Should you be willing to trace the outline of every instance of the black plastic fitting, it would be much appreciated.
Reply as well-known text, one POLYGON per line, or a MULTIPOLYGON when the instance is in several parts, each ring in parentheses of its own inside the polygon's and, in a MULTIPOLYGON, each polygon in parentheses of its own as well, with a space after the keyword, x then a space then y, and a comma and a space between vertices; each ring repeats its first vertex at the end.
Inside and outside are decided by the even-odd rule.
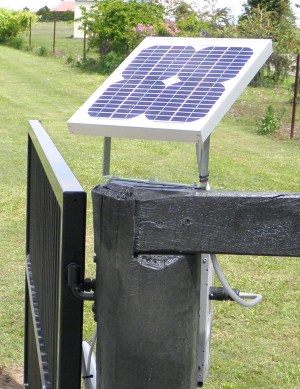
MULTIPOLYGON (((226 291, 225 288, 221 287, 210 287, 209 296, 209 300, 222 301, 229 301, 227 300, 233 301, 233 300, 226 291)), ((238 297, 240 293, 241 292, 237 289, 232 289, 237 295, 238 297)))

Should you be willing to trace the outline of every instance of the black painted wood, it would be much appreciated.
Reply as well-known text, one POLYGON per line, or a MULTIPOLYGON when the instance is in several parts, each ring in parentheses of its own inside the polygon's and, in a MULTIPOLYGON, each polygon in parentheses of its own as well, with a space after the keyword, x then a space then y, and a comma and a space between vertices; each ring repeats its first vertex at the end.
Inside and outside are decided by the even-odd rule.
POLYGON ((96 314, 98 319, 97 362, 97 388, 106 389, 195 389, 198 375, 197 354, 198 343, 200 267, 193 254, 144 255, 134 256, 134 241, 136 221, 136 205, 134 193, 129 189, 119 187, 115 192, 109 183, 92 192, 94 215, 94 236, 97 268, 96 303, 96 314))
POLYGON ((116 198, 127 192, 134 200, 135 215, 134 226, 134 253, 189 253, 202 252, 278 256, 300 256, 300 193, 260 193, 238 192, 205 191, 197 189, 189 189, 182 187, 167 187, 163 189, 159 186, 118 181, 112 181, 106 185, 116 198))
POLYGON ((98 322, 97 363, 97 388, 106 389, 194 389, 197 381, 197 346, 198 342, 200 267, 195 257, 197 252, 289 256, 300 256, 300 194, 290 194, 219 192, 208 192, 192 188, 154 185, 120 181, 112 181, 94 189, 92 193, 94 216, 95 248, 97 266, 96 307, 98 322))

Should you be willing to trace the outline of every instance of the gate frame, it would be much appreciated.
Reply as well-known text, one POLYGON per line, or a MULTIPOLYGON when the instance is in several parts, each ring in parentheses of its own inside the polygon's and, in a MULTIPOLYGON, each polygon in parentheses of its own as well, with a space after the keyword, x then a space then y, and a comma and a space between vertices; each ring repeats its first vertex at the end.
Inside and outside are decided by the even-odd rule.
MULTIPOLYGON (((66 389, 65 388, 79 389, 81 384, 80 376, 81 368, 82 340, 83 302, 75 297, 67 283, 67 266, 71 263, 75 263, 82 268, 81 276, 84 274, 86 213, 86 193, 66 163, 39 121, 29 121, 31 127, 28 134, 27 209, 26 234, 26 270, 25 303, 24 378, 24 388, 66 389), (42 328, 42 317, 39 317, 38 295, 39 291, 35 286, 33 274, 36 270, 30 260, 31 242, 38 238, 31 235, 32 215, 36 204, 32 200, 31 186, 34 181, 42 197, 46 188, 42 188, 43 183, 49 184, 59 208, 59 221, 55 227, 59 231, 58 258, 53 259, 58 268, 54 278, 57 282, 55 293, 58 293, 57 316, 57 337, 50 340, 57 353, 50 369, 47 357, 48 351, 44 341, 47 337, 47 328, 42 328), (33 170, 34 161, 31 156, 35 151, 43 171, 43 177, 34 177, 33 170), (36 347, 35 357, 30 354, 30 347, 36 347), (39 369, 39 376, 35 373, 39 369)), ((41 248, 38 257, 42 259, 45 240, 39 241, 41 248)), ((36 223, 36 228, 39 229, 39 219, 46 215, 42 213, 36 223)), ((54 218, 46 223, 55 223, 54 218)), ((42 302, 47 305, 47 300, 42 302)), ((54 289, 49 294, 54 293, 54 289)))

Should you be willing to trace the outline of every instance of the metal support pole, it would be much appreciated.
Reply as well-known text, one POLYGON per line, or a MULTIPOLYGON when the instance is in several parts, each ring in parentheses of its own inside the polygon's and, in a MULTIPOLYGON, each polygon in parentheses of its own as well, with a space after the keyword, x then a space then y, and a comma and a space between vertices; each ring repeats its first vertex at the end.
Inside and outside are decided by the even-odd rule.
MULTIPOLYGON (((214 278, 214 271, 211 259, 210 254, 198 254, 197 259, 200 263, 200 272, 201 276, 200 281, 200 301, 199 324, 199 338, 198 361, 198 387, 201 387, 205 381, 208 375, 210 364, 210 348, 212 324, 213 308, 212 302, 209 299, 209 291, 211 286, 213 286, 214 278)), ((199 172, 200 188, 206 190, 210 189, 208 181, 209 173, 208 164, 209 166, 209 159, 210 137, 208 137, 202 144, 197 143, 196 146, 197 159, 199 172)))
POLYGON ((209 173, 208 169, 209 159, 210 137, 209 137, 202 143, 197 143, 196 146, 197 159, 199 172, 200 187, 203 189, 206 189, 208 181, 209 173))
POLYGON ((109 176, 110 172, 110 165, 111 147, 111 138, 109 137, 104 137, 103 144, 103 155, 102 172, 102 176, 104 177, 109 176))

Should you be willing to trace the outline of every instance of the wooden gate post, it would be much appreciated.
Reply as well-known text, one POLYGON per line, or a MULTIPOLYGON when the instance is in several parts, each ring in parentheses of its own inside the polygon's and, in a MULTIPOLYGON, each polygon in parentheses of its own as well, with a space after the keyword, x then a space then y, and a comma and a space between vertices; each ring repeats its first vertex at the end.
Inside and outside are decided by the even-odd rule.
POLYGON ((145 197, 158 196, 163 201, 164 195, 155 190, 149 191, 135 188, 130 185, 109 183, 92 190, 94 213, 95 249, 97 266, 96 309, 98 331, 97 350, 97 388, 108 389, 195 389, 198 375, 197 356, 199 313, 199 264, 194 254, 181 255, 177 253, 139 255, 134 249, 135 239, 136 209, 145 197))

